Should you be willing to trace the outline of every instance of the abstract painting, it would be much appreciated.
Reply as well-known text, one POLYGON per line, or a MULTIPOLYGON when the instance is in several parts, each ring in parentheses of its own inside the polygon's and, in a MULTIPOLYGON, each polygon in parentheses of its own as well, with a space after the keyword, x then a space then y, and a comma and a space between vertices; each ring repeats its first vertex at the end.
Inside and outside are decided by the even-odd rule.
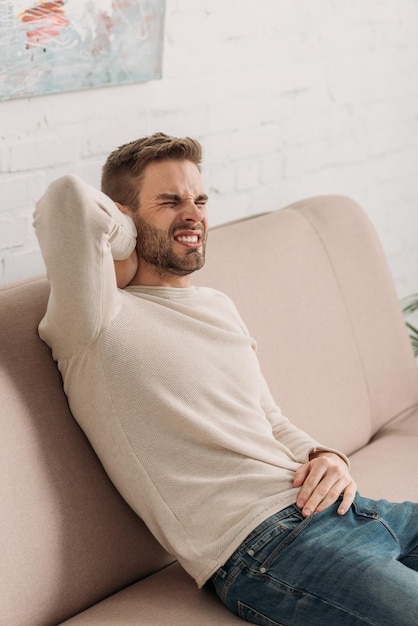
POLYGON ((22 0, 0 0, 0 100, 44 94, 146 81, 161 78, 165 4, 165 0, 66 0, 30 2, 22 0))

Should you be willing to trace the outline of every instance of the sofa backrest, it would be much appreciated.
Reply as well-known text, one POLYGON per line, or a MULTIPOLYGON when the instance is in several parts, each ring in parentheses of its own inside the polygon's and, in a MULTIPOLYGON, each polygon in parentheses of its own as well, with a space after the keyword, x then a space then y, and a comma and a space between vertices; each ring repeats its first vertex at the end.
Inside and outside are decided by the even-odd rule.
POLYGON ((228 293, 234 301, 257 344, 261 366, 277 403, 292 421, 325 444, 336 447, 349 454, 365 445, 379 429, 418 402, 418 383, 416 367, 394 286, 380 242, 367 216, 355 202, 346 197, 328 196, 308 199, 276 212, 215 229, 209 235, 206 266, 196 274, 195 283, 209 285, 228 293))
POLYGON ((114 489, 81 431, 69 411, 58 371, 47 347, 37 336, 37 325, 45 310, 48 294, 47 280, 38 280, 0 290, 0 535, 1 539, 0 578, 0 624, 6 626, 29 626, 56 624, 121 588, 173 561, 161 548, 114 489))

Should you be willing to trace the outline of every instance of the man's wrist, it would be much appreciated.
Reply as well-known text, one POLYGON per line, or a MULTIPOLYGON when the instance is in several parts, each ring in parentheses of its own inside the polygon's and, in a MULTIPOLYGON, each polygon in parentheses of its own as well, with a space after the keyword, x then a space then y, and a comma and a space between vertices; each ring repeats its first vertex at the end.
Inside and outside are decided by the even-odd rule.
POLYGON ((350 463, 348 458, 343 454, 337 451, 321 448, 313 448, 310 452, 308 457, 310 461, 321 456, 325 456, 336 457, 343 461, 350 468, 350 463))
POLYGON ((337 457, 336 453, 329 450, 324 449, 320 448, 315 448, 310 451, 309 456, 309 460, 314 460, 312 459, 317 458, 320 456, 336 455, 337 457))

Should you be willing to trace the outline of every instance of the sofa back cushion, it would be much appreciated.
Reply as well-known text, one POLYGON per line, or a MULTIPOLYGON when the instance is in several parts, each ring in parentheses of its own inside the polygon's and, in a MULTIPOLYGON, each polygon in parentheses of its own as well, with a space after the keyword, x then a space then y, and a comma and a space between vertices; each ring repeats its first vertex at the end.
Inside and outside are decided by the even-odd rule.
POLYGON ((0 290, 0 500, 1 504, 0 535, 2 542, 0 565, 1 594, 0 622, 8 626, 56 624, 115 591, 164 566, 174 560, 164 552, 112 486, 84 436, 69 411, 59 375, 48 348, 37 336, 37 325, 45 310, 48 294, 47 280, 40 280, 0 290))
POLYGON ((209 236, 206 266, 196 275, 195 283, 209 285, 226 292, 232 297, 258 346, 258 352, 264 374, 279 406, 292 421, 325 444, 336 447, 349 454, 365 445, 378 430, 418 401, 417 371, 390 273, 378 238, 366 215, 356 203, 346 197, 330 196, 309 199, 279 211, 214 229, 209 236))

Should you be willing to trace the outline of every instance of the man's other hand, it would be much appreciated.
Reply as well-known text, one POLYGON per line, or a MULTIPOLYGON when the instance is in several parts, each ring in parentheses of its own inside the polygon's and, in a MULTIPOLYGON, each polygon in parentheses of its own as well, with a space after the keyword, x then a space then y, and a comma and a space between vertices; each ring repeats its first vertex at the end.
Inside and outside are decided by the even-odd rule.
POLYGON ((295 473, 294 482, 294 487, 301 487, 296 504, 301 510, 305 517, 324 510, 336 502, 341 494, 343 497, 337 511, 342 516, 348 511, 354 499, 357 489, 356 484, 350 474, 348 466, 340 456, 332 452, 320 451, 314 453, 308 462, 300 466, 295 473))

